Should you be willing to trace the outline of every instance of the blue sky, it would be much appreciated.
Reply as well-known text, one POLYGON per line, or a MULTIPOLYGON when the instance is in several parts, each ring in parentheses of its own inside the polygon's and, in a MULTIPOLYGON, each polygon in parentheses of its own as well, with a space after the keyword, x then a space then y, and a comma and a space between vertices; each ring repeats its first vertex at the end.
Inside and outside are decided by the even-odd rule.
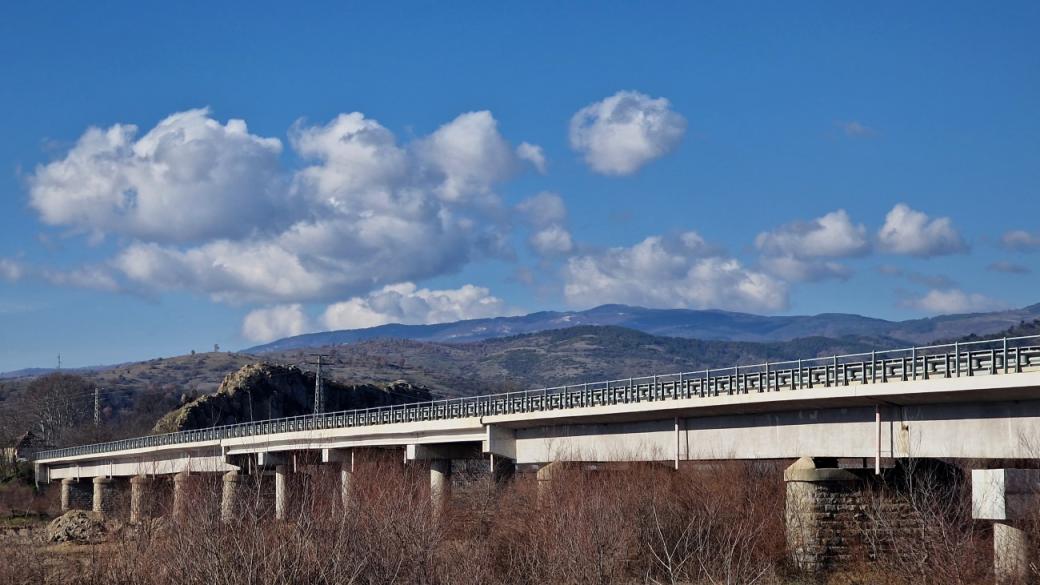
POLYGON ((285 334, 399 321, 417 323, 548 309, 584 308, 606 302, 789 314, 841 311, 895 319, 1035 304, 1040 254, 1040 47, 1037 3, 817 3, 794 8, 773 3, 462 3, 220 3, 106 3, 102 6, 71 3, 9 3, 0 9, 0 167, 0 370, 53 364, 59 351, 70 366, 148 358, 213 347, 238 348, 285 334))

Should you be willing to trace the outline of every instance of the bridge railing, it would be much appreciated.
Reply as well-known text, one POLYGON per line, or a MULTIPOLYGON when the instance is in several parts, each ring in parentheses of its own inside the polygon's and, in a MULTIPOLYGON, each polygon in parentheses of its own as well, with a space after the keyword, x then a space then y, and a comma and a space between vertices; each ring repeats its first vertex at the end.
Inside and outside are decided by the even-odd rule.
POLYGON ((471 397, 455 398, 265 420, 42 451, 36 454, 36 460, 58 459, 84 455, 179 444, 203 443, 223 439, 302 431, 356 427, 520 413, 728 395, 772 392, 953 377, 1015 373, 1040 365, 1040 335, 994 339, 734 366, 676 373, 609 380, 471 397))

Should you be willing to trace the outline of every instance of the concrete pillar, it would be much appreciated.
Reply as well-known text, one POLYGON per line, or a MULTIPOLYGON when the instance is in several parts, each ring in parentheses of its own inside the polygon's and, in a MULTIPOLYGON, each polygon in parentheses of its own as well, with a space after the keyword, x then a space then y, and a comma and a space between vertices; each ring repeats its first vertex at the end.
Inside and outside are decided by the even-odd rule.
POLYGON ((174 475, 173 480, 173 517, 176 519, 182 519, 186 517, 189 508, 190 488, 191 475, 187 470, 174 475))
POLYGON ((1006 522, 994 522, 993 527, 994 555, 994 571, 997 583, 1001 585, 1022 583, 1026 581, 1028 572, 1030 551, 1029 540, 1026 532, 1020 528, 1006 522))
POLYGON ((1030 469, 993 469, 989 470, 972 470, 972 518, 993 521, 994 561, 994 572, 998 585, 1026 582, 1032 552, 1027 533, 1020 528, 1020 523, 1032 521, 1035 517, 1035 503, 1040 493, 1040 470, 1030 469))
POLYGON ((130 495, 130 523, 138 523, 153 516, 156 508, 156 496, 154 487, 155 479, 139 475, 131 478, 130 481, 131 490, 130 495))
POLYGON ((783 476, 786 484, 785 505, 785 531, 788 549, 796 565, 803 570, 813 571, 824 567, 840 555, 840 549, 844 544, 839 536, 830 533, 843 521, 834 511, 848 506, 848 499, 853 483, 861 480, 849 470, 836 468, 836 462, 803 457, 786 469, 783 476))
POLYGON ((231 523, 237 518, 241 510, 241 497, 243 478, 242 474, 238 470, 233 470, 223 474, 221 505, 221 521, 226 524, 231 523))
POLYGON ((287 495, 288 465, 275 465, 275 516, 277 520, 285 520, 287 515, 287 495))
POLYGON ((430 459, 430 466, 431 498, 432 500, 434 513, 439 515, 443 512, 447 501, 450 496, 451 484, 451 459, 430 459))
POLYGON ((343 510, 347 510, 352 496, 353 484, 353 467, 351 461, 344 461, 340 463, 340 487, 341 503, 343 510))
POLYGON ((61 479, 61 510, 63 513, 72 510, 85 510, 91 507, 92 499, 92 485, 85 481, 81 481, 71 478, 61 479))
POLYGON ((115 511, 116 497, 114 479, 106 477, 99 476, 93 478, 93 493, 92 508, 93 512, 103 514, 110 514, 115 511))

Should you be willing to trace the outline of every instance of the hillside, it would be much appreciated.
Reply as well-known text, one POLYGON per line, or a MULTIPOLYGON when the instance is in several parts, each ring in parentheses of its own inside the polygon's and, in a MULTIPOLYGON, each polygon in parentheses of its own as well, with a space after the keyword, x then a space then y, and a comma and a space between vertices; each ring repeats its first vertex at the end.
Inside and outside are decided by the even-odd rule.
POLYGON ((1025 308, 987 313, 951 315, 903 321, 890 321, 851 314, 828 313, 809 316, 768 316, 713 310, 651 309, 621 305, 605 305, 584 311, 559 312, 545 311, 522 316, 469 320, 432 325, 408 325, 392 324, 369 328, 315 333, 286 338, 244 350, 248 353, 277 353, 296 349, 333 346, 377 339, 407 339, 417 341, 462 343, 585 325, 619 326, 655 335, 694 339, 771 342, 813 337, 841 338, 850 336, 891 338, 905 345, 929 342, 936 339, 996 333, 1019 323, 1040 317, 1040 303, 1025 308))
MULTIPOLYGON (((768 360, 774 361, 837 353, 868 351, 873 348, 898 344, 894 340, 857 338, 838 340, 819 337, 772 343, 709 341, 656 336, 625 328, 584 326, 462 344, 424 342, 408 340, 375 340, 320 349, 328 356, 333 377, 354 382, 383 383, 396 379, 405 379, 448 396, 469 395, 623 377, 695 370, 768 360)), ((284 361, 300 362, 308 353, 302 350, 268 354, 264 356, 284 361)))

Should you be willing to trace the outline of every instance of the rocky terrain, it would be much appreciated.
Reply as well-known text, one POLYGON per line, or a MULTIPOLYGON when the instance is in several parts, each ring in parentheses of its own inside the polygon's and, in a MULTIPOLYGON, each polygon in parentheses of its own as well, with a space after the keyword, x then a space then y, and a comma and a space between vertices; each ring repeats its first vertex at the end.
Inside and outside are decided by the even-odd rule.
MULTIPOLYGON (((299 367, 254 362, 226 376, 214 394, 200 396, 165 415, 155 425, 153 433, 164 433, 241 423, 257 420, 295 416, 314 413, 315 373, 303 371, 299 367)), ((432 395, 428 390, 400 380, 381 386, 370 384, 344 384, 327 378, 323 382, 325 398, 325 410, 329 412, 432 400, 432 395)))

